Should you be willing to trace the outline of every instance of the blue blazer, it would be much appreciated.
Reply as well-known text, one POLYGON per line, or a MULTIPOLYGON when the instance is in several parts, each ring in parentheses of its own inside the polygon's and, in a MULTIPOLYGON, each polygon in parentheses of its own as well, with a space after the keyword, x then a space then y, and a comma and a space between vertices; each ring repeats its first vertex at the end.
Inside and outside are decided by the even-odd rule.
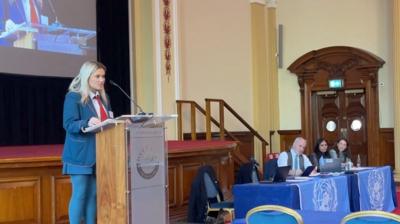
MULTIPOLYGON (((66 131, 66 135, 63 154, 62 157, 63 162, 75 165, 84 166, 93 166, 96 161, 96 150, 95 133, 83 133, 81 129, 88 127, 88 122, 91 117, 98 117, 94 106, 91 100, 84 104, 81 101, 81 94, 74 92, 67 92, 64 103, 63 122, 63 126, 66 131)), ((109 116, 110 106, 103 103, 109 116)))
POLYGON ((23 22, 26 22, 27 20, 24 9, 24 7, 21 0, 16 0, 9 4, 8 12, 8 16, 15 24, 19 24, 23 22))
MULTIPOLYGON (((25 15, 21 1, 22 0, 16 0, 12 2, 6 1, 1 1, 0 4, 0 32, 4 32, 5 30, 5 24, 8 19, 11 19, 14 23, 19 24, 25 21, 26 21, 25 15)), ((14 39, 4 38, 0 38, 0 46, 8 46, 8 47, 12 46, 14 39)))

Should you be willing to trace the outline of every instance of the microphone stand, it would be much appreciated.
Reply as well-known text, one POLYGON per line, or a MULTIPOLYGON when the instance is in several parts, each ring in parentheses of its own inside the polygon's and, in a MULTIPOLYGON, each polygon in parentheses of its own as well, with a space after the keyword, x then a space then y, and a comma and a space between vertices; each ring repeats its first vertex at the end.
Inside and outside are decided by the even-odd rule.
POLYGON ((146 115, 146 114, 140 106, 125 92, 118 84, 111 80, 109 80, 109 83, 114 86, 118 88, 134 105, 139 111, 138 115, 146 115))

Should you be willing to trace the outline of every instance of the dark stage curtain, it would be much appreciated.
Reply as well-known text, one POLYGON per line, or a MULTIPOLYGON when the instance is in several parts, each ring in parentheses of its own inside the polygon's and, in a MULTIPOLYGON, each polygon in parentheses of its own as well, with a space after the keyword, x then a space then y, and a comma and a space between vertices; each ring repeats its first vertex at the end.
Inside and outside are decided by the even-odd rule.
POLYGON ((0 74, 0 145, 16 145, 39 144, 53 144, 63 142, 64 136, 64 132, 62 126, 63 99, 71 79, 63 78, 53 78, 0 74))
MULTIPOLYGON (((98 59, 107 66, 107 70, 106 79, 111 80, 117 83, 129 94, 130 92, 130 69, 129 65, 130 61, 129 56, 129 21, 128 0, 116 0, 112 1, 108 0, 97 0, 97 28, 98 34, 97 38, 98 48, 98 59)), ((107 84, 106 88, 109 95, 114 116, 118 116, 122 114, 130 114, 130 100, 125 96, 115 87, 107 84)))
MULTIPOLYGON (((0 146, 13 145, 61 144, 64 142, 65 132, 62 127, 62 115, 64 98, 69 84, 72 79, 68 78, 45 77, 3 74, 0 73, 0 146)), ((118 0, 114 1, 104 0, 97 0, 97 26, 98 60, 105 64, 107 68, 107 72, 106 79, 110 79, 120 84, 123 89, 129 93, 130 88, 129 61, 129 31, 128 0, 118 0)), ((130 102, 114 86, 106 85, 106 89, 111 99, 111 105, 115 116, 130 113, 130 102)))

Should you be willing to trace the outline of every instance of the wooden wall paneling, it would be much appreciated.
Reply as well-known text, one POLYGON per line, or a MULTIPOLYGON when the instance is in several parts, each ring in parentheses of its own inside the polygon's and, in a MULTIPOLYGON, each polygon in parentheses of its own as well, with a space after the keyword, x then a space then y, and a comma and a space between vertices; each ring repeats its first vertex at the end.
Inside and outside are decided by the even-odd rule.
POLYGON ((295 138, 301 136, 301 130, 278 130, 278 134, 280 135, 280 142, 281 148, 280 152, 289 150, 291 147, 295 138))
POLYGON ((312 122, 314 118, 312 116, 312 90, 314 82, 315 81, 310 78, 311 74, 307 74, 303 79, 305 79, 304 82, 304 89, 302 92, 302 98, 304 99, 304 103, 302 106, 303 110, 301 111, 304 113, 302 121, 302 132, 304 136, 303 136, 307 141, 307 145, 305 149, 305 153, 308 154, 312 151, 313 143, 315 140, 313 134, 314 126, 313 128, 312 122))
POLYGON ((370 67, 370 69, 363 69, 363 77, 364 75, 363 82, 365 83, 366 93, 366 99, 367 119, 368 125, 367 123, 368 146, 368 161, 367 166, 378 166, 379 164, 380 151, 379 148, 379 107, 378 102, 377 79, 377 71, 373 71, 370 67), (366 78, 370 76, 372 78, 366 78))
MULTIPOLYGON (((237 150, 247 158, 250 159, 250 158, 254 158, 254 135, 249 131, 231 131, 230 133, 237 138, 240 142, 239 141, 239 146, 237 150)), ((205 140, 206 138, 206 133, 204 132, 198 132, 197 134, 196 132, 197 140, 205 140)), ((211 135, 212 135, 211 139, 220 139, 220 133, 218 132, 212 132, 211 135)), ((183 136, 184 140, 190 140, 191 138, 191 133, 184 133, 183 136)), ((225 135, 225 140, 234 141, 234 139, 230 139, 229 136, 225 135)))
MULTIPOLYGON (((54 223, 59 224, 64 223, 68 223, 68 208, 70 196, 72 191, 70 183, 69 176, 61 175, 62 165, 60 156, 50 157, 38 157, 32 158, 14 158, 0 159, 0 223, 26 223, 47 224, 54 223)), ((175 220, 185 220, 187 213, 187 206, 190 193, 191 184, 197 173, 199 167, 206 164, 211 165, 216 169, 217 175, 220 180, 222 189, 229 191, 232 189, 234 172, 232 167, 231 154, 237 147, 237 143, 232 143, 229 147, 221 148, 191 150, 168 154, 169 174, 169 189, 170 217, 171 223, 175 220)))
MULTIPOLYGON (((329 80, 334 79, 342 79, 345 83, 340 89, 344 90, 359 89, 364 89, 366 97, 367 120, 368 150, 368 165, 375 166, 379 164, 380 150, 378 150, 379 126, 378 89, 377 88, 378 72, 385 62, 377 56, 362 49, 343 46, 333 46, 311 51, 301 56, 289 66, 288 70, 297 75, 301 94, 301 100, 302 132, 305 138, 310 142, 315 142, 315 132, 313 132, 311 112, 312 106, 312 93, 316 91, 333 90, 329 86, 329 80)), ((311 152, 312 144, 308 144, 307 152, 311 152)))
POLYGON ((177 186, 178 180, 178 167, 174 164, 169 164, 168 167, 168 193, 169 207, 172 208, 177 206, 178 200, 177 186))
POLYGON ((230 153, 227 155, 219 158, 219 170, 218 179, 220 183, 221 190, 224 195, 224 199, 231 198, 232 196, 232 187, 233 187, 232 183, 234 183, 234 173, 230 171, 234 170, 233 165, 233 161, 232 161, 230 153))
MULTIPOLYGON (((234 181, 234 176, 233 163, 231 159, 231 152, 236 149, 237 145, 235 143, 233 147, 225 148, 208 149, 206 150, 202 149, 198 151, 192 151, 169 154, 169 158, 168 160, 169 166, 176 166, 178 177, 176 178, 177 184, 176 192, 178 192, 178 201, 176 205, 170 207, 170 221, 184 220, 187 215, 187 208, 189 200, 192 183, 197 174, 199 167, 205 165, 209 165, 213 167, 215 171, 225 198, 231 198, 231 191, 234 181)), ((173 195, 174 188, 169 188, 169 195, 173 195)), ((175 177, 169 175, 169 181, 172 181, 175 177)))
POLYGON ((180 186, 181 192, 180 190, 181 205, 187 205, 189 201, 189 197, 191 189, 191 184, 193 181, 197 173, 198 168, 203 164, 199 162, 195 162, 197 163, 185 163, 181 164, 182 169, 181 170, 181 181, 180 186))
POLYGON ((70 199, 70 197, 72 193, 72 187, 69 176, 53 176, 52 178, 51 176, 52 184, 52 203, 51 201, 52 209, 52 223, 60 224, 69 222, 68 210, 70 199))
POLYGON ((388 165, 392 166, 393 169, 395 164, 394 157, 394 132, 393 128, 381 128, 379 132, 379 139, 380 159, 379 164, 382 165, 388 165))
POLYGON ((20 177, 0 178, 0 196, 1 200, 0 207, 0 211, 2 211, 0 217, 0 223, 10 223, 14 222, 25 223, 42 223, 41 218, 42 208, 40 198, 41 200, 41 181, 40 177, 36 176, 29 176, 25 177, 20 177))
MULTIPOLYGON (((58 205, 59 201, 54 202, 54 184, 52 184, 52 178, 58 177, 69 178, 61 176, 61 165, 60 156, 49 157, 9 158, 0 159, 0 223, 38 223, 42 224, 55 223, 54 205, 57 207, 64 205, 58 205), (27 207, 29 207, 29 211, 25 211, 27 207)), ((62 191, 58 194, 66 194, 61 198, 69 198, 70 193, 62 191)), ((60 223, 65 223, 65 221, 60 220, 60 223)))

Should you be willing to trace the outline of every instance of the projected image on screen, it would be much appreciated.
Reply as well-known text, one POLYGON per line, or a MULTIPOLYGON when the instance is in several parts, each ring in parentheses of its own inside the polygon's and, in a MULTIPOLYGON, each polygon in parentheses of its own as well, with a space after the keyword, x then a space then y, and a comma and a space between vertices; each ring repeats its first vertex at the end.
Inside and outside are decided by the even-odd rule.
MULTIPOLYGON (((59 59, 68 65, 72 65, 68 60, 78 64, 88 59, 96 59, 96 0, 0 0, 0 56, 4 53, 18 61, 31 60, 33 55, 38 63, 54 61, 57 53, 59 59), (50 57, 50 61, 45 59, 50 57)), ((49 73, 38 70, 37 75, 64 75, 62 74, 52 74, 59 71, 54 71, 49 73)), ((3 72, 19 73, 7 70, 3 72)), ((75 74, 66 74, 73 76, 75 74)))
POLYGON ((0 37, 0 43, 4 46, 15 47, 70 54, 79 55, 85 55, 95 50, 94 42, 89 42, 96 37, 96 31, 79 27, 73 27, 68 24, 64 24, 59 19, 56 13, 55 4, 50 0, 3 0, 2 8, 1 10, 4 14, 1 21, 2 27, 0 37))

